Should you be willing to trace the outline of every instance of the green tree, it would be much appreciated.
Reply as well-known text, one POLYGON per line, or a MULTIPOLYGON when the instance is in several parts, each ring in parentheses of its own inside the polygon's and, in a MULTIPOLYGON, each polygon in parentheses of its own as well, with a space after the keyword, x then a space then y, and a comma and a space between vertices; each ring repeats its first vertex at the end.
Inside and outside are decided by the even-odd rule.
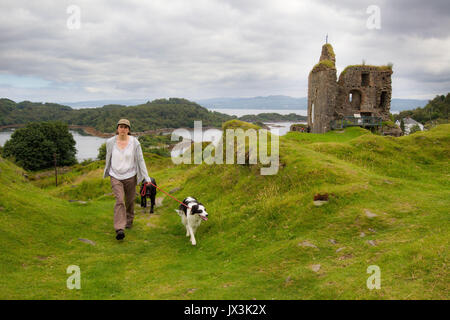
POLYGON ((410 129, 409 134, 412 134, 416 132, 421 131, 421 130, 420 126, 416 124, 417 125, 412 126, 410 129))
POLYGON ((403 133, 405 132, 405 126, 404 121, 402 118, 400 122, 400 127, 403 133))
POLYGON ((62 166, 75 164, 77 162, 75 156, 76 152, 75 141, 66 124, 59 122, 43 122, 39 123, 29 123, 26 127, 15 130, 11 137, 4 145, 3 156, 14 158, 17 164, 27 170, 38 170, 48 168, 54 166, 54 154, 56 154, 57 165, 62 166))
POLYGON ((429 101, 427 105, 422 108, 418 108, 411 110, 406 110, 401 112, 395 116, 396 119, 400 119, 410 117, 419 122, 423 124, 427 124, 429 127, 437 124, 450 122, 448 117, 450 106, 450 92, 445 96, 443 95, 437 96, 432 100, 429 101))
POLYGON ((97 159, 100 160, 106 160, 106 143, 103 143, 98 149, 98 154, 97 159))

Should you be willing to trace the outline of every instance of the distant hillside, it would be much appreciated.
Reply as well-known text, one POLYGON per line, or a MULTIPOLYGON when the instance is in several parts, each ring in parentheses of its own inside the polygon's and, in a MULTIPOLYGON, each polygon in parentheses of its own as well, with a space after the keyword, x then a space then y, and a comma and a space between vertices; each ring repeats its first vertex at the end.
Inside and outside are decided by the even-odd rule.
POLYGON ((128 106, 138 105, 147 103, 150 100, 146 99, 128 99, 126 100, 90 100, 86 101, 70 102, 60 102, 60 104, 64 105, 69 106, 76 109, 89 108, 94 108, 112 104, 128 106))
POLYGON ((161 99, 139 105, 127 107, 122 105, 106 105, 100 108, 74 109, 70 107, 53 103, 43 103, 25 101, 18 103, 8 99, 0 99, 0 126, 5 125, 24 124, 35 121, 52 121, 57 120, 72 125, 90 126, 101 132, 114 132, 118 119, 122 118, 126 118, 130 120, 132 125, 132 131, 141 131, 166 128, 193 127, 194 120, 202 120, 203 127, 221 127, 222 123, 236 117, 209 110, 193 102, 183 99, 171 98, 169 99, 161 99))
MULTIPOLYGON (((289 109, 296 110, 300 109, 305 110, 307 109, 307 97, 296 98, 287 96, 278 95, 276 96, 246 98, 216 98, 200 100, 195 101, 204 107, 213 109, 216 108, 225 108, 248 109, 289 109)), ((391 111, 400 111, 418 107, 422 107, 428 103, 428 100, 406 99, 391 99, 391 111)))
POLYGON ((295 98, 287 96, 275 95, 275 96, 243 98, 216 98, 197 100, 196 102, 205 107, 214 109, 215 108, 226 108, 249 109, 307 109, 307 97, 299 98, 295 98))
POLYGON ((446 96, 442 95, 437 95, 434 99, 429 101, 424 107, 420 107, 410 110, 403 111, 393 117, 397 120, 408 117, 410 117, 419 122, 425 125, 433 125, 445 123, 449 122, 450 96, 448 92, 446 96))
POLYGON ((296 122, 301 121, 307 121, 307 117, 306 116, 302 116, 294 113, 291 113, 287 115, 283 115, 276 113, 260 113, 256 115, 245 115, 238 118, 239 120, 247 122, 253 122, 251 123, 258 122, 277 122, 292 121, 296 122))
MULTIPOLYGON (((198 103, 183 99, 175 98, 155 100, 151 102, 129 106, 118 104, 116 102, 134 103, 140 100, 110 100, 75 102, 70 104, 81 109, 75 109, 69 106, 55 103, 47 103, 24 101, 17 103, 8 99, 0 99, 0 126, 22 124, 37 121, 45 121, 58 120, 71 125, 79 125, 92 127, 101 132, 109 133, 114 131, 117 120, 121 118, 129 118, 133 125, 132 131, 143 131, 164 128, 193 127, 194 120, 203 120, 203 126, 221 127, 222 123, 237 117, 216 112, 213 108, 256 109, 284 109, 293 110, 293 114, 297 110, 305 110, 307 105, 307 97, 297 98, 279 95, 275 96, 246 98, 218 98, 202 100, 198 100, 198 103), (112 102, 101 107, 91 108, 81 108, 80 106, 90 106, 107 102, 112 102)), ((282 116, 275 113, 266 113, 256 116, 249 115, 241 118, 241 120, 254 122, 259 121, 265 122, 272 121, 303 121, 307 119, 292 119, 293 116, 282 116)), ((426 105, 427 100, 397 99, 392 99, 391 111, 398 111, 426 105)))
MULTIPOLYGON (((278 95, 243 98, 239 97, 233 98, 222 98, 196 99, 195 102, 204 107, 211 109, 223 108, 240 109, 278 109, 307 110, 307 97, 301 97, 297 98, 288 96, 278 95)), ((146 99, 129 99, 127 100, 96 100, 72 102, 62 102, 59 104, 69 106, 76 109, 100 107, 111 104, 129 106, 144 104, 149 101, 146 99)), ((428 100, 406 99, 391 99, 391 111, 400 111, 425 106, 428 102, 428 100)))

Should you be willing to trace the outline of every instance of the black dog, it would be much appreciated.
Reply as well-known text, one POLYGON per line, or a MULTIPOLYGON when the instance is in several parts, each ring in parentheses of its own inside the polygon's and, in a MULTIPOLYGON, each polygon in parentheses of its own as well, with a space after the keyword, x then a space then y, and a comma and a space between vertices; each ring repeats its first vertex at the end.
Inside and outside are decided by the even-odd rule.
POLYGON ((145 181, 142 182, 140 190, 141 200, 141 205, 142 209, 147 207, 147 198, 150 198, 151 207, 150 209, 150 213, 154 213, 155 199, 155 195, 156 197, 157 190, 155 186, 157 185, 155 180, 154 178, 150 178, 152 184, 148 183, 145 183, 145 181))

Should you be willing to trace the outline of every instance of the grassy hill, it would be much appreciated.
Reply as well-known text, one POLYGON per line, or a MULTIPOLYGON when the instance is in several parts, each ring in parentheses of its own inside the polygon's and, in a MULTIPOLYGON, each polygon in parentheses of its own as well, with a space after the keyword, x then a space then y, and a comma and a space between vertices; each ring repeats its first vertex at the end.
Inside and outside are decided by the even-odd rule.
POLYGON ((290 133, 280 138, 280 154, 282 166, 276 176, 261 176, 256 166, 234 165, 173 165, 171 160, 152 154, 145 154, 149 173, 165 191, 180 187, 173 195, 180 199, 193 195, 206 205, 211 218, 198 228, 196 248, 191 245, 175 212, 176 202, 160 193, 156 197, 164 197, 163 206, 157 208, 155 215, 143 214, 137 205, 134 228, 127 232, 124 241, 115 241, 112 220, 114 203, 108 179, 101 179, 103 162, 75 166, 59 178, 65 183, 54 188, 52 177, 43 172, 25 177, 23 171, 8 161, 0 158, 0 242, 0 299, 386 299, 448 299, 448 274, 450 185, 449 181, 450 125, 441 125, 431 130, 398 138, 377 136, 361 128, 349 128, 343 132, 330 132, 326 134, 290 133), (81 290, 66 289, 68 265, 78 265, 81 270, 81 290), (381 290, 369 290, 366 285, 369 265, 378 265, 381 272, 381 290), (321 206, 314 206, 313 199, 316 193, 329 193, 329 202, 321 206), (79 238, 94 241, 95 245, 83 242, 79 238))

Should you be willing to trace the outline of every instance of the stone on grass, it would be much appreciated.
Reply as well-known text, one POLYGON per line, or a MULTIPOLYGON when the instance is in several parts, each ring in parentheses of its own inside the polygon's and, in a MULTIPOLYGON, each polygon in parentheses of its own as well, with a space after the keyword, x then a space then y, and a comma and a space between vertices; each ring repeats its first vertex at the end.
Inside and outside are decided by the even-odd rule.
POLYGON ((155 207, 157 207, 157 208, 162 206, 163 204, 164 197, 163 199, 163 197, 159 197, 155 199, 155 207))
POLYGON ((95 246, 96 244, 95 242, 88 239, 80 238, 77 239, 88 244, 95 246))
POLYGON ((310 247, 318 249, 318 247, 310 242, 306 240, 300 243, 298 243, 298 246, 306 247, 310 247))
POLYGON ((327 203, 328 203, 328 201, 316 200, 317 201, 313 201, 313 204, 316 206, 321 206, 327 203))
POLYGON ((312 271, 317 272, 320 270, 321 266, 320 264, 315 264, 310 266, 312 271))
POLYGON ((369 210, 368 209, 364 209, 364 211, 366 215, 368 218, 372 218, 377 217, 377 214, 373 213, 369 210))
POLYGON ((182 189, 180 188, 182 187, 178 187, 171 189, 169 192, 169 194, 175 193, 176 192, 182 189))

